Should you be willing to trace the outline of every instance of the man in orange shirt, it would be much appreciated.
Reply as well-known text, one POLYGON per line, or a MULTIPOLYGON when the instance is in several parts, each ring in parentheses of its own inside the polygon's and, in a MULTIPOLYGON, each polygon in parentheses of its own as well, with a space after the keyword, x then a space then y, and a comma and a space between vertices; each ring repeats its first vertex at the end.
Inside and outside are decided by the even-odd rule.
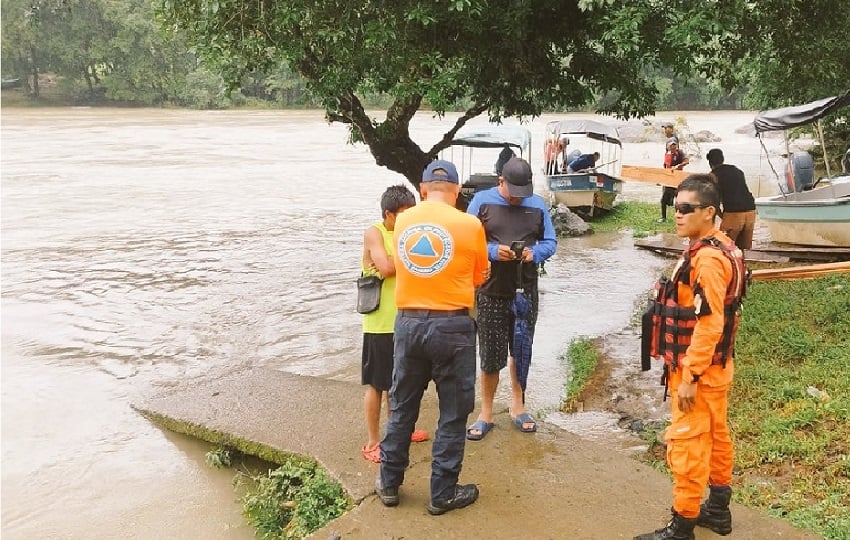
POLYGON ((469 312, 473 305, 475 288, 489 277, 489 264, 484 228, 478 219, 454 208, 460 189, 457 170, 451 162, 435 160, 424 170, 420 187, 423 202, 399 215, 396 220, 393 237, 393 247, 396 272, 396 302, 398 310, 394 331, 394 374, 389 396, 391 413, 381 447, 381 472, 376 481, 376 492, 385 506, 399 505, 399 486, 403 483, 405 470, 409 464, 409 446, 425 388, 431 379, 435 382, 439 403, 439 420, 432 447, 432 456, 429 513, 437 515, 475 503, 479 493, 476 484, 459 485, 458 480, 464 456, 466 421, 473 409, 476 366, 476 328, 469 312))
POLYGON ((732 528, 729 508, 733 462, 733 445, 727 423, 728 392, 734 373, 732 352, 746 279, 742 253, 714 224, 722 201, 717 186, 710 174, 689 175, 679 186, 674 207, 677 235, 691 240, 665 288, 663 300, 658 309, 661 332, 657 352, 665 357, 665 381, 672 393, 671 405, 672 413, 671 423, 666 432, 667 458, 673 477, 673 517, 664 528, 637 536, 634 540, 694 540, 694 526, 705 526, 722 535, 730 534, 732 528), (707 485, 711 488, 708 500, 701 506, 700 501, 707 485))

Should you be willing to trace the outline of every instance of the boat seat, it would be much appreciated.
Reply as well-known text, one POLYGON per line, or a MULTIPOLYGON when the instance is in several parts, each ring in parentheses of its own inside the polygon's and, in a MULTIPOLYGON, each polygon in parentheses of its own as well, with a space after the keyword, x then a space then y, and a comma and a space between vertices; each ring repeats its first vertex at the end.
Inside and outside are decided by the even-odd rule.
POLYGON ((475 173, 470 175, 468 182, 468 184, 475 186, 491 187, 497 185, 499 176, 494 173, 475 173))

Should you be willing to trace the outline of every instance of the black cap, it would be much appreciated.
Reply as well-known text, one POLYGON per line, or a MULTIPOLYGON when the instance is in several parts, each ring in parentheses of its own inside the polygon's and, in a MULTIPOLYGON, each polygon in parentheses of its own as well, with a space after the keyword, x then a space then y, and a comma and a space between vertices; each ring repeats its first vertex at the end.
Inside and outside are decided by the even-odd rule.
POLYGON ((524 198, 533 195, 532 171, 528 162, 521 158, 515 157, 509 160, 503 167, 501 176, 505 180, 509 195, 512 197, 524 198))

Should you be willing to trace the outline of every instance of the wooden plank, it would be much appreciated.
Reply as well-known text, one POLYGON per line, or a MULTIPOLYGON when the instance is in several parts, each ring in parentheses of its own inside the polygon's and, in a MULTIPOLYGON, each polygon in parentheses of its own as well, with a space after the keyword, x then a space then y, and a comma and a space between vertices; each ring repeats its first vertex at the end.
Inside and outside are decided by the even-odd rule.
MULTIPOLYGON (((637 239, 633 242, 636 247, 650 250, 660 254, 672 257, 679 257, 684 249, 684 245, 681 239, 674 235, 665 234, 665 235, 648 238, 637 239)), ((757 250, 744 250, 744 258, 746 262, 781 263, 786 263, 790 261, 789 257, 764 252, 757 250)))
MULTIPOLYGON (((850 248, 836 247, 795 246, 785 244, 769 243, 744 251, 745 259, 749 262, 769 262, 782 263, 791 261, 808 262, 838 262, 850 260, 850 248)), ((683 240, 674 234, 668 233, 660 233, 651 237, 638 239, 633 242, 635 246, 671 256, 679 256, 684 246, 683 240)))
POLYGON ((621 179, 625 181, 632 181, 655 184, 671 187, 678 187, 679 184, 692 173, 683 170, 623 165, 621 171, 621 179))
POLYGON ((842 262, 828 263, 804 266, 789 267, 783 268, 754 270, 751 278, 755 281, 775 280, 798 279, 807 279, 835 273, 850 273, 850 261, 844 261, 842 262))

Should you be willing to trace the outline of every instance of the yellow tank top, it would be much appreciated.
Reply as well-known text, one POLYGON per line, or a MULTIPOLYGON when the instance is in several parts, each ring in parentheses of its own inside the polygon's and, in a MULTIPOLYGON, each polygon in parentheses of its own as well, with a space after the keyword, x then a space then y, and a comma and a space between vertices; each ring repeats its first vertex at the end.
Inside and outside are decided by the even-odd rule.
MULTIPOLYGON (((363 316, 363 333, 376 333, 381 334, 394 332, 394 324, 397 312, 395 297, 396 276, 392 276, 384 279, 382 286, 380 304, 377 310, 363 316)), ((393 232, 388 230, 383 224, 383 222, 378 222, 373 225, 382 233, 384 249, 392 257, 393 232)))

